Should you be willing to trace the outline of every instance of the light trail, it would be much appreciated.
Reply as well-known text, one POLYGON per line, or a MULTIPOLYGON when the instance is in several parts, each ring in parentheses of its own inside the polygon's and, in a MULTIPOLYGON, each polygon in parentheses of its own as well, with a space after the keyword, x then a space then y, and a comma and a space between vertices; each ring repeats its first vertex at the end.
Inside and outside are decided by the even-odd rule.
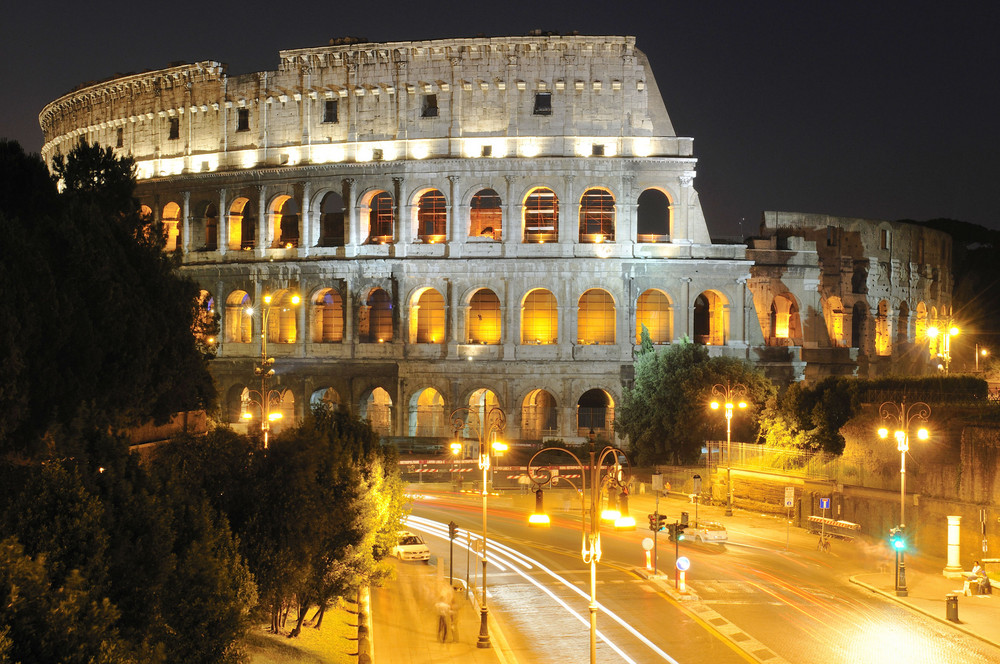
MULTIPOLYGON (((510 557, 506 561, 511 567, 512 571, 537 588, 563 608, 585 626, 589 628, 589 615, 585 616, 574 609, 565 601, 557 596, 548 588, 517 566, 519 565, 528 570, 537 569, 544 572, 556 582, 589 602, 590 596, 574 584, 550 569, 539 561, 494 540, 487 540, 488 553, 491 549, 494 557, 486 559, 499 567, 495 558, 505 556, 510 557)), ((680 664, 644 635, 639 632, 614 612, 599 602, 597 606, 601 611, 664 660, 673 664, 680 664)), ((429 534, 446 539, 450 537, 445 526, 436 521, 410 515, 407 522, 429 534)), ((637 663, 630 657, 602 631, 598 630, 598 637, 629 664, 637 663)), ((482 537, 472 533, 474 540, 479 541, 482 537)))

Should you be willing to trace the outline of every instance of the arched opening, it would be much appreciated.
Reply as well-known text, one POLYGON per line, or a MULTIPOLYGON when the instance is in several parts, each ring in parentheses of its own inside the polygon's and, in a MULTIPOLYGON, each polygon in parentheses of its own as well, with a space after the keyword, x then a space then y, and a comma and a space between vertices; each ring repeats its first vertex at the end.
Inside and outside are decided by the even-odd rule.
POLYGON ((868 264, 866 263, 859 262, 854 264, 854 270, 852 276, 852 292, 855 294, 867 294, 868 290, 867 286, 868 270, 868 264))
POLYGON ((320 231, 319 246, 324 247, 346 246, 345 208, 342 196, 338 193, 330 192, 323 197, 320 207, 320 231))
POLYGON ((320 407, 335 411, 339 409, 341 405, 341 401, 339 393, 331 387, 326 387, 314 391, 310 397, 310 408, 313 409, 320 407))
POLYGON ((770 334, 768 340, 768 345, 801 345, 801 333, 799 313, 796 301, 790 294, 783 293, 775 296, 770 307, 770 334))
POLYGON ((521 438, 540 440, 549 437, 558 435, 557 405, 553 396, 547 391, 543 389, 535 389, 528 394, 522 403, 521 422, 521 438))
POLYGON ((375 432, 381 436, 388 436, 392 434, 392 401, 388 392, 380 387, 375 387, 362 402, 360 410, 360 418, 369 422, 375 432))
POLYGON ((638 197, 636 214, 637 232, 637 242, 644 243, 666 242, 670 241, 671 213, 671 208, 669 199, 663 192, 656 189, 646 189, 638 197))
POLYGON ((200 290, 196 306, 196 312, 192 327, 195 338, 199 345, 204 346, 214 346, 216 339, 212 336, 216 321, 215 306, 214 298, 210 292, 206 290, 200 290))
POLYGON ((281 417, 271 423, 270 427, 272 435, 276 434, 285 429, 294 427, 296 423, 295 410, 295 400, 294 393, 289 389, 284 389, 280 391, 280 403, 273 409, 280 413, 281 417))
POLYGON ((499 344, 501 339, 501 317, 500 302, 498 297, 491 289, 480 289, 473 294, 470 303, 468 319, 468 338, 470 344, 499 344))
POLYGON ((213 204, 209 204, 205 210, 203 223, 204 225, 204 249, 207 251, 216 251, 218 248, 218 237, 219 225, 218 210, 217 206, 213 204))
POLYGON ((249 311, 251 304, 250 296, 244 291, 238 290, 233 292, 227 297, 226 304, 225 327, 225 341, 233 343, 250 343, 252 336, 252 317, 249 311))
POLYGON ((896 339, 896 344, 906 344, 909 340, 908 336, 909 332, 909 308, 907 303, 904 301, 900 303, 897 320, 896 339))
POLYGON ((293 303, 294 294, 285 288, 271 294, 268 312, 267 333, 269 343, 290 344, 295 343, 297 339, 297 332, 296 309, 293 303))
POLYGON ((643 327, 647 329, 652 344, 667 344, 671 342, 673 337, 673 330, 672 307, 669 299, 663 292, 653 289, 644 292, 639 296, 636 308, 636 344, 641 343, 641 335, 643 327))
POLYGON ((927 308, 924 302, 919 302, 916 309, 916 314, 914 324, 914 337, 917 342, 921 342, 926 338, 928 325, 927 312, 927 308))
POLYGON ((577 434, 586 437, 592 431, 597 435, 609 438, 612 432, 612 425, 614 418, 614 403, 609 393, 601 389, 591 389, 584 393, 580 398, 577 405, 577 434))
POLYGON ((577 321, 578 329, 578 344, 587 345, 607 345, 615 343, 615 334, 616 312, 613 299, 609 293, 601 289, 590 289, 583 294, 579 300, 577 321))
POLYGON ((693 318, 694 343, 705 345, 725 345, 728 333, 728 320, 725 300, 722 295, 714 291, 704 291, 695 298, 693 318))
POLYGON ((929 315, 928 327, 935 327, 939 330, 939 334, 932 337, 928 337, 929 345, 929 353, 931 357, 939 357, 939 341, 942 337, 940 331, 942 327, 937 307, 932 306, 929 315))
POLYGON ((891 354, 891 343, 889 313, 889 303, 885 300, 881 300, 878 305, 875 330, 875 350, 877 355, 883 356, 887 356, 891 354))
POLYGON ((393 327, 392 302, 388 293, 380 288, 375 288, 369 293, 366 303, 359 308, 359 338, 362 343, 387 343, 393 341, 393 327))
POLYGON ((174 202, 167 203, 163 210, 162 220, 165 238, 165 251, 170 252, 177 251, 180 247, 181 240, 180 235, 181 228, 180 223, 180 206, 174 202))
POLYGON ((553 242, 558 240, 558 199, 553 191, 547 188, 535 188, 526 196, 523 208, 524 243, 538 243, 553 242))
POLYGON ((392 198, 387 192, 381 191, 373 194, 367 207, 363 212, 368 214, 369 236, 367 242, 371 244, 384 244, 391 243, 394 238, 394 203, 392 198))
POLYGON ((832 346, 837 347, 841 347, 846 346, 844 323, 844 309, 842 301, 838 296, 831 296, 825 301, 825 305, 827 312, 827 325, 829 338, 832 346))
POLYGON ((444 299, 438 291, 432 288, 427 288, 421 292, 416 301, 416 334, 415 343, 426 343, 435 344, 445 342, 445 316, 444 299))
POLYGON ((579 214, 579 243, 594 243, 611 242, 615 240, 615 199, 607 189, 593 188, 585 191, 581 198, 579 214))
POLYGON ((449 433, 446 422, 443 396, 434 388, 425 388, 412 396, 410 402, 408 432, 410 436, 427 437, 447 436, 449 433))
POLYGON ((529 292, 524 299, 521 312, 521 344, 547 345, 558 343, 558 311, 555 297, 550 291, 543 289, 536 289, 529 292))
POLYGON ((273 227, 274 247, 290 249, 299 246, 299 212, 297 204, 293 198, 287 195, 280 196, 273 201, 271 213, 273 227))
POLYGON ((230 208, 228 221, 229 231, 229 249, 236 251, 241 250, 251 250, 255 248, 256 220, 247 198, 242 197, 234 200, 230 208))
POLYGON ((221 417, 223 422, 234 424, 241 422, 241 413, 244 393, 248 388, 244 385, 232 385, 222 396, 221 410, 222 409, 221 417))
POLYGON ((865 341, 865 336, 868 313, 866 302, 860 301, 854 304, 852 310, 852 347, 858 348, 863 352, 867 352, 865 341))
POLYGON ((422 194, 417 201, 417 237, 421 242, 432 243, 440 243, 446 241, 447 225, 447 212, 445 199, 442 193, 435 188, 422 194))
POLYGON ((482 189, 472 197, 470 209, 470 223, 469 238, 481 238, 499 241, 502 237, 502 210, 500 196, 492 189, 482 189))
POLYGON ((339 343, 343 341, 344 321, 343 302, 339 292, 332 288, 328 288, 321 291, 315 295, 313 302, 312 331, 311 338, 314 343, 339 343))

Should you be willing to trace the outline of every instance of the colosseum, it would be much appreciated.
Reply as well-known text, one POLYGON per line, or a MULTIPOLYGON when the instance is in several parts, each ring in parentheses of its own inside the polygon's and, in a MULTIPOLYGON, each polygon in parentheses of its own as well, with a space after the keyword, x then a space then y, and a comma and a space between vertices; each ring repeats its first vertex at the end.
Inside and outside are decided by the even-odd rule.
POLYGON ((205 309, 219 312, 221 331, 212 368, 223 398, 222 419, 259 421, 272 407, 293 422, 314 402, 337 403, 368 419, 386 437, 450 436, 452 410, 500 405, 507 414, 506 436, 515 439, 610 437, 615 403, 631 377, 633 353, 644 327, 655 345, 689 338, 718 354, 753 360, 779 380, 812 380, 821 376, 926 371, 939 351, 925 330, 951 315, 950 237, 915 225, 784 212, 764 212, 760 235, 742 244, 713 243, 698 199, 693 140, 676 134, 648 61, 631 37, 538 35, 373 44, 345 38, 320 47, 280 51, 278 70, 231 76, 214 60, 180 65, 83 86, 46 106, 40 114, 46 161, 86 139, 135 158, 141 203, 167 228, 167 251, 180 253, 180 271, 202 285, 205 309), (275 374, 263 387, 254 372, 270 356, 275 374))

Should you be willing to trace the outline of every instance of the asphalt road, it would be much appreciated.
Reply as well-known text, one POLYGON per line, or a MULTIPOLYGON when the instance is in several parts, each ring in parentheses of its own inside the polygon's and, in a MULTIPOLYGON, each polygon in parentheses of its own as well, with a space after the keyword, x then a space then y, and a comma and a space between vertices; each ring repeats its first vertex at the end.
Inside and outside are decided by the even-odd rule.
MULTIPOLYGON (((786 550, 784 525, 774 519, 750 515, 722 518, 720 509, 702 507, 702 517, 726 522, 731 540, 725 545, 682 542, 679 553, 692 561, 686 582, 697 598, 680 601, 665 590, 673 575, 650 580, 635 572, 646 564, 641 541, 652 534, 644 527, 632 532, 602 531, 603 560, 597 566, 599 662, 706 662, 724 664, 731 662, 887 664, 892 662, 958 664, 1000 661, 1000 652, 983 643, 849 584, 848 577, 882 563, 883 552, 857 543, 835 543, 832 555, 816 550, 816 537, 792 528, 786 550)), ((554 523, 548 530, 527 527, 527 499, 514 496, 492 497, 489 507, 488 603, 520 663, 589 661, 589 613, 590 571, 581 559, 580 503, 568 493, 546 497, 554 523)), ((478 539, 483 527, 479 496, 427 491, 414 497, 411 527, 423 531, 434 555, 448 559, 447 521, 454 520, 460 527, 462 540, 478 539)), ((454 575, 465 578, 467 557, 471 585, 480 586, 477 553, 468 556, 463 540, 455 543, 454 575)), ((661 532, 658 551, 659 568, 672 570, 675 549, 661 532)), ((678 501, 664 501, 661 510, 673 515, 691 508, 678 501)), ((633 497, 633 512, 644 525, 645 517, 633 497)))

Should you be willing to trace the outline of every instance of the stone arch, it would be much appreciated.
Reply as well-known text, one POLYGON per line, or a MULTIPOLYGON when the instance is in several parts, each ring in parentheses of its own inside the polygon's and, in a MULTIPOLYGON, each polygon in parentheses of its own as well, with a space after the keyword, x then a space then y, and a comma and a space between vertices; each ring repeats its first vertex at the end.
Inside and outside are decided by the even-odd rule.
POLYGON ((298 339, 296 301, 297 296, 288 289, 280 289, 269 295, 265 297, 265 306, 269 307, 268 315, 267 336, 269 343, 294 344, 298 339))
POLYGON ((242 290, 234 290, 227 296, 225 314, 225 341, 231 343, 250 343, 252 339, 252 314, 250 313, 251 301, 249 294, 242 290))
POLYGON ((607 188, 599 187, 588 188, 581 196, 579 207, 579 243, 593 243, 614 242, 616 229, 616 210, 615 197, 607 188))
POLYGON ((170 252, 178 251, 181 245, 181 210, 180 205, 175 202, 171 201, 164 206, 161 219, 165 238, 165 251, 170 252))
POLYGON ((419 241, 427 243, 443 243, 447 238, 447 227, 448 221, 447 202, 444 195, 438 188, 427 188, 417 192, 414 197, 415 202, 416 232, 416 237, 419 241))
POLYGON ((792 294, 786 292, 777 294, 773 298, 770 306, 769 317, 769 333, 767 344, 772 346, 787 345, 802 345, 802 334, 798 303, 792 294))
POLYGON ((909 306, 905 300, 900 302, 897 314, 896 341, 897 344, 903 344, 909 342, 909 329, 910 317, 909 306))
POLYGON ((854 303, 852 310, 852 333, 851 346, 857 348, 863 353, 867 353, 867 344, 865 343, 868 313, 868 309, 867 304, 863 301, 858 301, 854 303))
POLYGON ((658 188, 648 188, 639 194, 637 201, 636 218, 637 242, 644 243, 669 242, 672 234, 673 206, 669 194, 665 191, 658 188))
POLYGON ((641 294, 637 300, 636 307, 636 344, 641 343, 641 333, 644 325, 648 331, 652 344, 669 344, 673 338, 673 313, 672 302, 668 294, 658 289, 648 289, 641 294))
POLYGON ((470 217, 469 238, 479 238, 497 241, 502 239, 503 214, 502 201, 498 193, 493 188, 482 188, 473 195, 470 201, 470 217))
POLYGON ((395 231, 395 204, 392 196, 389 192, 382 190, 375 190, 366 193, 361 200, 361 205, 359 210, 360 222, 368 232, 366 244, 387 244, 393 242, 395 231))
POLYGON ((553 293, 547 289, 540 288, 529 291, 524 297, 521 304, 521 344, 549 345, 558 343, 558 308, 556 299, 553 293))
POLYGON ((877 355, 884 356, 890 355, 892 351, 892 346, 890 316, 890 306, 887 300, 880 300, 877 307, 875 326, 875 350, 877 355))
POLYGON ((699 294, 694 301, 693 314, 693 324, 694 342, 703 345, 725 345, 727 341, 729 332, 728 301, 721 292, 714 290, 706 290, 699 294))
POLYGON ((535 187, 528 192, 523 200, 523 243, 541 243, 558 241, 559 223, 559 199, 552 189, 545 187, 535 187))
POLYGON ((393 308, 391 296, 384 289, 375 287, 371 289, 359 309, 359 341, 363 343, 387 343, 393 341, 393 308))
POLYGON ((428 387, 416 391, 409 400, 408 424, 408 435, 423 437, 431 436, 436 437, 449 435, 448 424, 446 418, 444 398, 439 391, 432 387, 428 387))
POLYGON ((323 195, 318 204, 320 218, 318 247, 337 247, 346 245, 348 230, 346 220, 346 211, 343 198, 339 192, 329 191, 323 195))
POLYGON ((423 344, 421 343, 438 344, 446 342, 446 329, 445 300, 437 289, 430 287, 424 287, 416 291, 410 299, 410 343, 423 344))
POLYGON ((197 245, 200 251, 216 251, 218 247, 219 220, 218 207, 215 203, 207 200, 200 200, 193 208, 190 224, 190 230, 192 244, 197 245))
POLYGON ((473 293, 469 303, 467 321, 467 337, 469 344, 499 344, 502 337, 502 320, 500 299, 495 292, 487 288, 481 288, 473 293))
POLYGON ((193 328, 196 340, 200 345, 207 346, 214 346, 216 342, 213 331, 216 327, 216 306, 215 299, 211 292, 201 288, 196 304, 196 310, 193 328))
POLYGON ((914 337, 917 342, 920 342, 927 337, 928 319, 928 313, 926 305, 922 300, 917 304, 914 325, 914 337))
POLYGON ((331 387, 324 387, 313 391, 310 397, 310 408, 325 407, 334 410, 338 410, 342 405, 341 397, 337 391, 331 387))
POLYGON ((521 404, 521 438, 541 440, 547 437, 553 437, 558 435, 558 405, 553 395, 545 389, 537 388, 532 390, 526 395, 521 404))
POLYGON ((300 232, 300 218, 298 205, 292 196, 285 194, 281 194, 272 199, 268 211, 269 235, 274 238, 273 243, 274 248, 294 248, 299 246, 300 232))
POLYGON ((577 401, 577 435, 587 437, 592 430, 597 435, 610 439, 613 433, 614 409, 614 400, 610 392, 600 388, 593 388, 583 393, 577 401))
POLYGON ((616 309, 614 300, 610 293, 604 289, 594 288, 586 291, 582 294, 578 302, 577 329, 577 343, 584 345, 613 345, 616 341, 616 309))
POLYGON ((843 302, 839 296, 830 296, 823 301, 824 306, 828 335, 832 346, 837 347, 842 347, 847 345, 847 339, 845 338, 844 317, 845 315, 843 302))
POLYGON ((228 219, 229 237, 229 249, 234 251, 245 250, 252 250, 256 245, 255 239, 256 235, 256 218, 253 213, 253 207, 247 197, 237 197, 229 207, 228 219))
POLYGON ((363 393, 359 406, 359 413, 360 419, 368 421, 376 433, 381 436, 391 436, 393 431, 392 423, 393 419, 392 413, 393 405, 392 398, 384 388, 377 386, 363 393))
POLYGON ((344 313, 343 300, 339 292, 333 288, 325 288, 316 293, 312 299, 311 333, 310 338, 313 343, 339 343, 343 342, 344 324, 344 313))

